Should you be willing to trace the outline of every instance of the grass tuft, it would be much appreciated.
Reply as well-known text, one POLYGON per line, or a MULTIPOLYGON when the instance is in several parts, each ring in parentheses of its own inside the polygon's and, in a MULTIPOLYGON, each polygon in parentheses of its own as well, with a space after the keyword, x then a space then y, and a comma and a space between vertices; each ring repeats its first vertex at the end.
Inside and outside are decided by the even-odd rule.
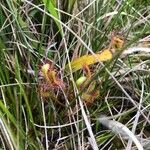
POLYGON ((150 19, 149 15, 150 9, 150 5, 149 1, 111 0, 92 0, 85 1, 69 0, 60 1, 51 0, 17 1, 1 0, 0 7, 0 90, 0 149, 87 149, 148 149, 150 144, 149 132, 150 120, 150 114, 149 110, 150 102, 150 40, 150 19), (121 125, 128 135, 122 134, 122 130, 117 127, 121 125), (101 118, 102 114, 106 117, 101 118))

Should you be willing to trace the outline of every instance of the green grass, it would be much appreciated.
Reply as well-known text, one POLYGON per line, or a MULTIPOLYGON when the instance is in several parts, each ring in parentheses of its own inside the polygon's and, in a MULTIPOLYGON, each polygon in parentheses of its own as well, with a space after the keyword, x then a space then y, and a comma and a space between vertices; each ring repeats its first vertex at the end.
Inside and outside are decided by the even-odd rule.
MULTIPOLYGON (((102 0, 84 1, 70 0, 58 1, 52 0, 48 1, 44 0, 35 0, 31 2, 27 0, 20 1, 1 0, 0 7, 0 142, 0 149, 46 149, 50 148, 63 149, 89 149, 93 147, 101 149, 124 149, 128 146, 131 150, 136 146, 132 144, 130 148, 130 141, 114 133, 98 121, 99 115, 104 115, 125 125, 137 135, 141 138, 141 144, 145 146, 143 140, 150 142, 149 136, 150 134, 149 128, 150 82, 150 53, 132 53, 123 57, 121 53, 117 54, 115 58, 108 62, 94 64, 91 68, 93 75, 88 84, 81 90, 77 88, 75 82, 79 77, 83 76, 83 69, 72 74, 71 71, 65 72, 65 65, 72 60, 72 57, 79 57, 85 54, 95 53, 105 48, 109 45, 111 38, 111 33, 115 31, 117 35, 123 37, 125 42, 124 51, 132 47, 139 47, 139 41, 150 35, 150 21, 149 17, 150 9, 150 2, 141 0, 137 1, 133 0, 125 0, 121 1, 113 0, 100 1, 102 0), (59 78, 61 78, 65 84, 66 89, 51 90, 56 97, 50 96, 46 98, 40 96, 39 87, 43 81, 39 78, 40 67, 48 61, 53 63, 58 73, 59 78), (87 105, 83 99, 82 94, 86 92, 87 87, 93 82, 97 83, 96 89, 100 94, 91 105, 87 105), (57 104, 59 100, 63 105, 57 104)), ((147 42, 146 48, 150 48, 147 42)), ((142 47, 146 44, 143 42, 142 47)))

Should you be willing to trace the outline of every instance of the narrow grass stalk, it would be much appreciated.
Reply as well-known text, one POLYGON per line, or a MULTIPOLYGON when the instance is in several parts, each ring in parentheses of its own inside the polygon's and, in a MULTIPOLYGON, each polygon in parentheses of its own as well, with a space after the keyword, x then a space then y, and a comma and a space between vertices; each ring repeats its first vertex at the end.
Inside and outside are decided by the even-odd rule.
POLYGON ((44 106, 44 102, 42 100, 41 104, 42 102, 42 106, 43 118, 44 126, 45 136, 46 150, 50 149, 49 148, 48 143, 48 135, 47 137, 48 133, 47 135, 46 121, 45 113, 44 106))
POLYGON ((16 145, 14 140, 12 139, 14 139, 11 135, 11 133, 6 125, 2 119, 0 117, 0 130, 5 140, 5 143, 10 150, 15 150, 17 146, 16 145))

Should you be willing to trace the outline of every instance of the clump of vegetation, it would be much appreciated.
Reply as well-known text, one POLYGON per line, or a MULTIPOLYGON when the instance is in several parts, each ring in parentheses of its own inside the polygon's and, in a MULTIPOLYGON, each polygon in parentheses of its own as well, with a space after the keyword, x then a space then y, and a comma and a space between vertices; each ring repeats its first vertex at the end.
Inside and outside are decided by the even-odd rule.
POLYGON ((5 149, 125 149, 148 148, 150 144, 149 133, 150 135, 149 126, 150 121, 149 116, 150 92, 150 76, 149 71, 150 66, 149 55, 150 51, 149 24, 149 19, 150 3, 147 1, 128 1, 130 0, 118 1, 109 0, 103 1, 99 0, 87 1, 68 0, 60 1, 53 0, 15 1, 8 1, 1 0, 0 9, 1 18, 0 23, 0 106, 0 148, 5 149), (129 134, 122 133, 122 129, 129 134))

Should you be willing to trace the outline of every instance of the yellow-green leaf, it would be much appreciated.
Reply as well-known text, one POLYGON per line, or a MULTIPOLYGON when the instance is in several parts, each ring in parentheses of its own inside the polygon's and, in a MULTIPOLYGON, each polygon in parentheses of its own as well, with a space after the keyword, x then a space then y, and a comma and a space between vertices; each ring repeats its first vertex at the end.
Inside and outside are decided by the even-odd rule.
MULTIPOLYGON (((73 72, 79 70, 79 69, 83 68, 84 65, 88 65, 87 66, 98 62, 100 61, 102 62, 112 59, 112 53, 109 49, 105 49, 102 53, 93 55, 85 55, 81 57, 74 60, 70 63, 71 67, 71 68, 73 72)), ((69 67, 69 63, 66 67, 67 71, 69 67)))

